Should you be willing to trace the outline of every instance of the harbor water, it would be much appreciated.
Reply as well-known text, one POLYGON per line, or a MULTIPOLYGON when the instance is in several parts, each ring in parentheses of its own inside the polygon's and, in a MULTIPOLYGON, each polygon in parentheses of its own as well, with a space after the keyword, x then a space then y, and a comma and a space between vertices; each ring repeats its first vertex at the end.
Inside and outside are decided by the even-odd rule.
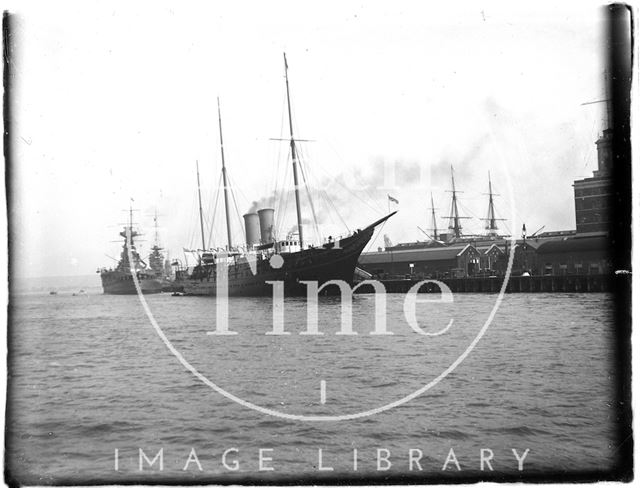
POLYGON ((387 335, 370 333, 376 330, 376 295, 356 295, 353 299, 352 334, 338 334, 343 310, 337 297, 320 298, 318 308, 318 335, 301 334, 308 325, 306 301, 286 298, 281 309, 266 298, 230 298, 228 328, 236 335, 216 335, 216 298, 153 295, 144 297, 166 340, 194 371, 189 371, 157 333, 137 296, 104 296, 93 277, 78 294, 78 281, 55 281, 36 287, 23 283, 10 296, 7 461, 11 477, 28 484, 146 481, 219 482, 382 478, 386 479, 532 476, 557 473, 568 474, 611 469, 619 454, 614 353, 614 297, 606 293, 506 294, 491 323, 487 322, 496 304, 497 294, 455 294, 451 303, 423 302, 407 307, 405 294, 384 295, 387 335), (282 313, 284 334, 273 334, 274 313, 282 313), (425 392, 393 408, 385 408, 434 382, 425 392), (151 461, 161 451, 162 463, 149 464, 141 452, 151 461), (317 417, 359 417, 324 422, 317 417), (440 375, 463 357, 459 365, 438 381, 440 375), (229 395, 215 391, 202 377, 229 395))

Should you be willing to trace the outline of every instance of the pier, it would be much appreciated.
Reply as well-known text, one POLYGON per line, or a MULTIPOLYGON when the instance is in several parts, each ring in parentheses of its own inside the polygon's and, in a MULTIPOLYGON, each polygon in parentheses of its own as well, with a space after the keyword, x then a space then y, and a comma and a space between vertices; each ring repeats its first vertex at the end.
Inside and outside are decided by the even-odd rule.
MULTIPOLYGON (((606 274, 587 274, 583 275, 571 275, 513 276, 509 277, 505 293, 576 293, 609 292, 614 290, 614 281, 629 279, 631 277, 606 274)), ((467 277, 463 278, 445 278, 438 280, 445 284, 455 293, 498 293, 503 285, 504 277, 467 277)), ((387 293, 405 293, 422 280, 409 278, 381 279, 387 293)), ((436 293, 440 291, 436 283, 429 283, 420 288, 421 293, 436 293)), ((356 293, 371 293, 371 287, 360 287, 356 293)))

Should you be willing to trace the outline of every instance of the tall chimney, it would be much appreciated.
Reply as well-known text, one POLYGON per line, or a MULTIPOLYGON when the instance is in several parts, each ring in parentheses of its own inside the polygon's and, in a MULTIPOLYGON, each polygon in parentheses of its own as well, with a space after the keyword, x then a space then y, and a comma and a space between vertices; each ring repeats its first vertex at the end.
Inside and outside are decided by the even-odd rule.
POLYGON ((243 216, 245 224, 246 243, 249 248, 255 245, 260 243, 260 225, 259 218, 257 213, 248 213, 243 216))
POLYGON ((258 211, 259 221, 260 225, 260 229, 261 243, 266 244, 274 241, 274 209, 270 208, 265 208, 258 211))

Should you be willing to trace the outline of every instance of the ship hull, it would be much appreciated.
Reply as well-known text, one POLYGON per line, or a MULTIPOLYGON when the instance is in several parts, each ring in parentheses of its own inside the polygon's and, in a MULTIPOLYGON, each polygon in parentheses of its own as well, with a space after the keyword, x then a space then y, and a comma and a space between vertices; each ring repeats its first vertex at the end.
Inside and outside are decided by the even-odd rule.
MULTIPOLYGON (((135 295, 137 292, 134 282, 130 273, 119 271, 108 271, 101 274, 102 285, 104 294, 117 295, 135 295)), ((160 293, 162 290, 162 281, 156 278, 150 277, 140 277, 138 280, 142 293, 147 294, 160 293)))
MULTIPOLYGON (((340 280, 350 284, 353 282, 354 272, 360 255, 372 237, 375 226, 388 217, 336 243, 331 243, 297 252, 279 254, 283 259, 282 268, 274 269, 271 265, 269 259, 258 259, 253 270, 245 258, 228 266, 228 296, 272 296, 274 286, 267 282, 276 281, 284 282, 284 292, 286 296, 306 296, 307 288, 303 281, 315 281, 320 286, 332 280, 340 280)), ((174 282, 176 286, 182 287, 183 292, 188 295, 217 296, 217 279, 215 265, 197 267, 189 277, 180 277, 174 282)), ((334 285, 322 290, 323 294, 339 293, 339 288, 334 285)))

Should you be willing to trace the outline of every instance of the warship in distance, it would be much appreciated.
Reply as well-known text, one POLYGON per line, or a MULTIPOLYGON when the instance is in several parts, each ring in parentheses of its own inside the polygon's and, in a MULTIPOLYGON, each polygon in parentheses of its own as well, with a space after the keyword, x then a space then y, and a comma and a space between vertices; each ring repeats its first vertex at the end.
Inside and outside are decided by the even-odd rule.
POLYGON ((162 280, 158 278, 155 272, 147 267, 146 263, 141 259, 135 247, 134 240, 140 234, 133 228, 132 217, 132 210, 130 207, 129 212, 129 222, 119 234, 124 240, 120 258, 116 267, 111 269, 103 268, 96 270, 100 275, 104 294, 123 295, 134 295, 138 293, 132 276, 132 270, 135 270, 142 293, 148 294, 155 293, 160 293, 162 290, 162 280), (130 249, 127 233, 130 232, 130 249), (131 254, 132 262, 128 259, 131 254))
POLYGON ((151 252, 148 257, 149 272, 153 274, 161 283, 162 291, 173 291, 174 288, 171 279, 171 268, 169 262, 162 253, 163 249, 160 245, 159 241, 158 224, 158 217, 157 212, 154 215, 154 225, 155 235, 154 244, 151 248, 151 252))
MULTIPOLYGON (((319 286, 332 280, 340 280, 352 284, 358 258, 372 237, 375 228, 397 212, 391 213, 344 238, 334 240, 330 237, 327 242, 317 246, 305 245, 302 221, 298 175, 298 159, 292 121, 286 53, 284 59, 291 153, 297 222, 297 233, 290 234, 283 240, 276 239, 274 228, 274 209, 266 208, 244 215, 246 245, 245 249, 234 248, 231 238, 227 173, 225 163, 219 100, 218 112, 227 238, 227 248, 221 252, 206 251, 202 218, 202 206, 198 173, 198 192, 203 250, 199 257, 199 262, 190 272, 186 269, 177 269, 175 283, 186 295, 217 295, 218 268, 227 272, 227 292, 229 296, 250 296, 273 295, 273 286, 267 282, 276 281, 283 282, 285 296, 305 295, 308 291, 303 281, 315 281, 319 286)), ((339 291, 335 286, 325 291, 330 293, 339 291)))

